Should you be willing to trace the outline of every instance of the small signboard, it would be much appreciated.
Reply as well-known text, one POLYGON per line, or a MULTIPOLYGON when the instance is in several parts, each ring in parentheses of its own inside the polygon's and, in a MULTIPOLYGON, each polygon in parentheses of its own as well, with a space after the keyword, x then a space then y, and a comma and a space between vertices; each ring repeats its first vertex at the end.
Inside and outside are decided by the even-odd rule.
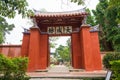
POLYGON ((48 34, 70 34, 72 31, 72 26, 57 26, 55 27, 48 27, 47 30, 48 34))

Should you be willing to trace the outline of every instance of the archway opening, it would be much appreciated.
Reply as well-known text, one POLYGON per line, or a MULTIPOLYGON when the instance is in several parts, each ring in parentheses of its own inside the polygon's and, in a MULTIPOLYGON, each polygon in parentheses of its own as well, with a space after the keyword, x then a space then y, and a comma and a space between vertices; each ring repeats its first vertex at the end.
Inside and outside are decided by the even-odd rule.
POLYGON ((49 45, 50 51, 50 66, 59 65, 64 65, 68 67, 71 67, 72 56, 71 53, 71 37, 69 36, 58 36, 56 37, 49 37, 49 41, 50 47, 49 45))

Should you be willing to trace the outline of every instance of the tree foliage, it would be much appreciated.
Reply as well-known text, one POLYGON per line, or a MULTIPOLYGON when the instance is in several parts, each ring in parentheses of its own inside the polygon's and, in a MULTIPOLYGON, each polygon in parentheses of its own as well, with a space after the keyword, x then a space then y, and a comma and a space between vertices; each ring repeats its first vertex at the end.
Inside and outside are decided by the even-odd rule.
POLYGON ((23 57, 25 58, 18 57, 16 58, 9 58, 0 53, 0 80, 29 80, 29 78, 26 74, 27 67, 28 63, 28 58, 23 57))
POLYGON ((119 69, 120 63, 120 59, 118 60, 116 60, 110 61, 111 67, 112 73, 113 71, 112 80, 120 80, 120 67, 119 69))
POLYGON ((81 5, 82 4, 83 5, 84 4, 84 0, 71 0, 71 2, 78 3, 76 4, 81 5))
POLYGON ((66 44, 68 45, 66 46, 60 45, 56 50, 55 52, 57 57, 60 57, 63 61, 68 61, 66 62, 70 61, 70 46, 71 42, 70 44, 70 39, 68 39, 66 44), (58 55, 59 55, 60 56, 58 56, 58 55))
POLYGON ((54 42, 59 39, 57 38, 59 37, 49 37, 50 48, 55 48, 55 46, 58 45, 54 42))
POLYGON ((17 13, 20 14, 22 14, 23 17, 31 15, 30 14, 31 10, 28 10, 27 8, 28 4, 26 0, 1 0, 0 3, 0 16, 2 16, 10 18, 14 18, 17 13))
POLYGON ((9 33, 9 31, 11 31, 14 27, 14 25, 12 24, 8 24, 5 19, 6 18, 0 17, 0 44, 4 42, 4 37, 5 39, 4 35, 5 37, 5 33, 9 33))
POLYGON ((118 17, 116 20, 120 25, 120 0, 110 0, 109 5, 110 3, 110 7, 117 7, 117 12, 118 10, 117 14, 117 18, 118 17))
POLYGON ((32 11, 27 9, 28 4, 27 4, 26 0, 0 0, 0 44, 4 42, 5 36, 6 33, 10 33, 8 32, 11 31, 14 27, 14 25, 12 24, 8 24, 5 18, 14 18, 16 14, 21 14, 22 16, 23 17, 31 15, 33 15, 32 11))
POLYGON ((110 69, 111 67, 110 61, 119 60, 120 60, 120 53, 114 52, 110 52, 112 53, 107 53, 103 58, 103 64, 105 68, 110 69))
POLYGON ((90 25, 91 27, 97 25, 95 21, 95 17, 91 14, 91 12, 87 7, 86 11, 88 14, 87 18, 86 23, 90 25))
POLYGON ((120 39, 120 28, 118 26, 119 23, 118 22, 120 19, 118 15, 119 11, 120 12, 119 8, 120 6, 113 6, 109 3, 112 3, 108 0, 98 0, 100 1, 96 7, 96 10, 93 10, 93 12, 95 16, 96 23, 99 24, 100 32, 100 38, 101 48, 102 46, 103 50, 110 51, 117 50, 117 52, 120 48, 120 41, 119 43, 120 39))

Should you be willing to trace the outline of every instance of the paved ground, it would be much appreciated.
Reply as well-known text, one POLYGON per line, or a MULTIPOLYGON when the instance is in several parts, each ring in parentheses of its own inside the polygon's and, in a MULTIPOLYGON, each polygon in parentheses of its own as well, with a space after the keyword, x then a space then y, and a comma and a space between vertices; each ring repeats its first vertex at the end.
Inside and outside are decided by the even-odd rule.
POLYGON ((48 71, 48 73, 69 73, 69 71, 68 67, 67 67, 63 65, 58 65, 51 67, 48 71))
POLYGON ((49 69, 48 72, 33 72, 27 73, 32 79, 29 80, 84 80, 80 78, 91 77, 105 77, 107 72, 105 71, 100 70, 102 71, 84 71, 80 72, 82 71, 78 72, 69 72, 69 70, 66 66, 62 65, 59 65, 55 66, 49 69))

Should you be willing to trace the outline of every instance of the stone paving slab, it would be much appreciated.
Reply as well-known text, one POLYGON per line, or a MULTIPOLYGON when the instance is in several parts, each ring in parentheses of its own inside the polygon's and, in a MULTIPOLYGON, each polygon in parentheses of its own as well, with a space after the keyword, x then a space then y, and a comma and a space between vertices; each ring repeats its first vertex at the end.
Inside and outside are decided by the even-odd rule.
POLYGON ((53 73, 41 72, 43 73, 35 72, 27 73, 27 75, 29 75, 31 77, 36 78, 34 77, 38 78, 36 77, 43 78, 62 78, 60 77, 67 78, 65 77, 73 78, 77 78, 90 77, 105 77, 107 72, 105 71, 98 71, 94 72, 76 72, 62 73, 53 73))
POLYGON ((102 77, 106 77, 107 71, 102 70, 96 71, 87 71, 73 72, 69 72, 69 69, 63 65, 57 65, 57 66, 50 68, 49 68, 48 72, 29 72, 26 74, 32 78, 32 79, 29 80, 40 80, 38 79, 43 80, 82 80, 82 78, 97 78, 98 76, 98 78, 102 77))

